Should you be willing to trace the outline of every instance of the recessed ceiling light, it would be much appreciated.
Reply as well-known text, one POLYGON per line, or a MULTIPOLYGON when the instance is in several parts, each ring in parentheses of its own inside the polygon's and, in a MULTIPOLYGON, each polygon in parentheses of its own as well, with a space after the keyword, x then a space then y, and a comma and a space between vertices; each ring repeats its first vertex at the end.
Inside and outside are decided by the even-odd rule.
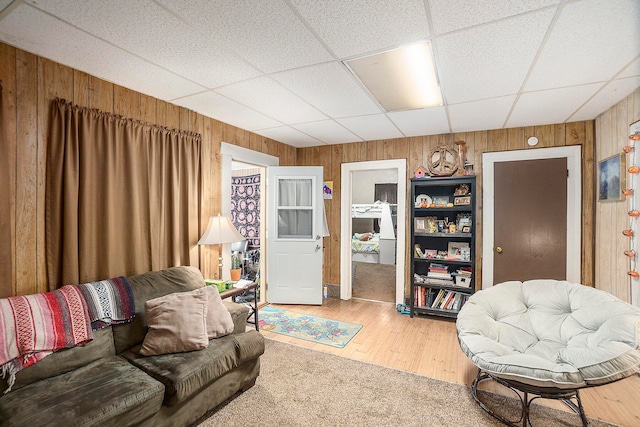
POLYGON ((344 62, 359 79, 386 111, 396 111, 442 106, 442 97, 438 83, 430 45, 429 41, 415 44, 395 49, 378 54, 350 60, 344 62))

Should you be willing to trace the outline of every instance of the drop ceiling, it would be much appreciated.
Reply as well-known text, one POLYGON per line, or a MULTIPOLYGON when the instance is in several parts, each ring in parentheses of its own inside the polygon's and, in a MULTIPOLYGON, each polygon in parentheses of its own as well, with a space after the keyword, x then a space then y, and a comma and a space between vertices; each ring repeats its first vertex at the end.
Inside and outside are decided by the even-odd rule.
POLYGON ((293 0, 0 0, 0 41, 126 87, 293 146, 303 147, 405 137, 571 122, 593 119, 640 87, 640 0, 631 0, 293 0), (386 112, 342 62, 424 40, 431 42, 444 102, 442 107, 386 112))

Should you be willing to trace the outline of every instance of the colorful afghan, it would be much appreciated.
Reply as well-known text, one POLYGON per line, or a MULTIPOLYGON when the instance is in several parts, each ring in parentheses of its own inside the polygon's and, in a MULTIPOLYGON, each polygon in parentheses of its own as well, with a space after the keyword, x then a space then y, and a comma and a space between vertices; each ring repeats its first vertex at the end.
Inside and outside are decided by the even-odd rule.
POLYGON ((92 328, 95 332, 112 324, 127 323, 135 316, 135 304, 132 290, 130 285, 125 276, 111 279, 76 285, 85 299, 92 328))
POLYGON ((91 341, 93 337, 84 299, 77 287, 68 285, 55 291, 25 296, 17 296, 0 299, 0 373, 7 381, 9 388, 5 393, 9 391, 13 385, 16 373, 42 359, 56 350, 73 347, 91 341))

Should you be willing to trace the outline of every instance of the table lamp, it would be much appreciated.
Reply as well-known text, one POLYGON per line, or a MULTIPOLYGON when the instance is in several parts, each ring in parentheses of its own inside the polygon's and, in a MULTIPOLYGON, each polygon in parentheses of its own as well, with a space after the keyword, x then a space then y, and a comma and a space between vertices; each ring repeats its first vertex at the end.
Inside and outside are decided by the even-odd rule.
MULTIPOLYGON (((230 243, 245 240, 235 227, 228 216, 223 216, 219 215, 210 217, 208 225, 204 233, 198 242, 198 245, 208 245, 230 243)), ((219 263, 219 274, 218 278, 222 280, 222 269, 223 265, 222 248, 220 248, 219 263)))

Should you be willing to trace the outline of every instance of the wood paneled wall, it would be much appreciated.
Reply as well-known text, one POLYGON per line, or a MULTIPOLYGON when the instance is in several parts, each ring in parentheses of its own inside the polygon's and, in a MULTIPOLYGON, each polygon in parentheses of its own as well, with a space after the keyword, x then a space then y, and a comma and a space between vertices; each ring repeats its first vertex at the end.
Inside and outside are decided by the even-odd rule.
MULTIPOLYGON (((443 144, 453 146, 454 139, 466 140, 467 156, 474 165, 478 177, 479 203, 482 199, 481 159, 484 152, 530 149, 525 140, 530 136, 537 136, 540 141, 537 148, 581 144, 583 169, 582 282, 603 289, 629 301, 628 261, 619 254, 629 245, 619 232, 628 226, 627 203, 598 203, 595 199, 597 161, 615 154, 625 143, 629 124, 640 118, 640 92, 634 93, 594 121, 552 125, 373 141, 298 149, 198 114, 194 112, 105 81, 46 59, 0 43, 0 78, 5 108, 6 139, 1 142, 7 150, 11 180, 0 184, 10 186, 10 199, 1 202, 9 207, 12 229, 10 245, 13 250, 10 262, 12 274, 10 280, 0 280, 0 296, 26 294, 47 290, 44 245, 45 154, 51 101, 58 96, 78 104, 172 128, 200 132, 203 137, 204 178, 202 226, 206 225, 207 217, 220 211, 220 166, 219 143, 223 141, 279 157, 281 165, 324 165, 324 179, 334 182, 334 198, 326 202, 330 237, 325 238, 325 283, 339 284, 340 238, 340 173, 341 163, 400 158, 407 159, 408 179, 417 166, 422 165, 432 147, 443 144)), ((201 267, 205 275, 213 275, 217 268, 217 248, 202 247, 201 252, 201 267)), ((482 230, 479 222, 478 230, 481 243, 482 230)), ((479 220, 483 217, 480 203, 479 220)))
MULTIPOLYGON (((10 174, 15 179, 0 184, 10 186, 10 200, 1 202, 9 206, 12 230, 11 242, 1 242, 13 248, 11 260, 0 260, 11 263, 12 278, 0 280, 0 296, 30 294, 48 290, 44 252, 45 158, 51 101, 57 96, 80 105, 167 127, 197 132, 203 136, 203 195, 202 228, 206 227, 208 217, 220 211, 220 142, 226 142, 278 157, 281 165, 295 165, 297 153, 295 148, 204 116, 189 110, 108 82, 0 42, 0 78, 5 109, 6 140, 0 142, 6 144, 10 174)), ((201 268, 205 277, 212 277, 217 270, 218 247, 201 247, 201 268)))
MULTIPOLYGON (((596 221, 595 240, 595 256, 597 260, 595 270, 596 286, 626 301, 631 302, 631 296, 630 292, 631 280, 627 274, 630 267, 630 260, 622 254, 630 247, 629 238, 622 236, 622 230, 629 228, 630 222, 627 213, 630 205, 628 200, 616 202, 595 202, 596 221)), ((596 168, 597 162, 621 152, 623 146, 631 144, 628 138, 630 124, 640 119, 640 90, 637 90, 596 119, 596 168)), ((597 186, 597 177, 593 186, 597 186)), ((636 197, 640 190, 636 188, 636 197)), ((627 174, 627 182, 631 178, 627 174)))
MULTIPOLYGON (((466 157, 473 164, 477 178, 477 193, 478 208, 476 229, 478 233, 476 252, 478 274, 475 279, 478 288, 481 283, 482 212, 482 153, 491 152, 577 145, 582 145, 582 283, 593 286, 594 266, 594 121, 585 121, 563 124, 483 131, 360 142, 347 144, 305 148, 298 149, 298 165, 322 165, 324 169, 324 180, 333 182, 334 188, 333 199, 325 200, 330 232, 330 236, 325 238, 325 257, 323 282, 331 284, 340 284, 340 221, 341 163, 393 159, 407 159, 407 180, 411 177, 416 167, 426 164, 426 160, 432 148, 439 145, 447 145, 455 149, 454 140, 464 140, 466 144, 466 157), (530 148, 526 142, 529 136, 538 136, 539 142, 536 148, 530 148)), ((407 242, 409 242, 410 215, 407 211, 407 242)), ((412 258, 408 247, 404 248, 407 262, 412 258)), ((409 283, 409 264, 405 265, 406 277, 405 283, 409 283)), ((412 206, 407 193, 407 206, 412 206)))

